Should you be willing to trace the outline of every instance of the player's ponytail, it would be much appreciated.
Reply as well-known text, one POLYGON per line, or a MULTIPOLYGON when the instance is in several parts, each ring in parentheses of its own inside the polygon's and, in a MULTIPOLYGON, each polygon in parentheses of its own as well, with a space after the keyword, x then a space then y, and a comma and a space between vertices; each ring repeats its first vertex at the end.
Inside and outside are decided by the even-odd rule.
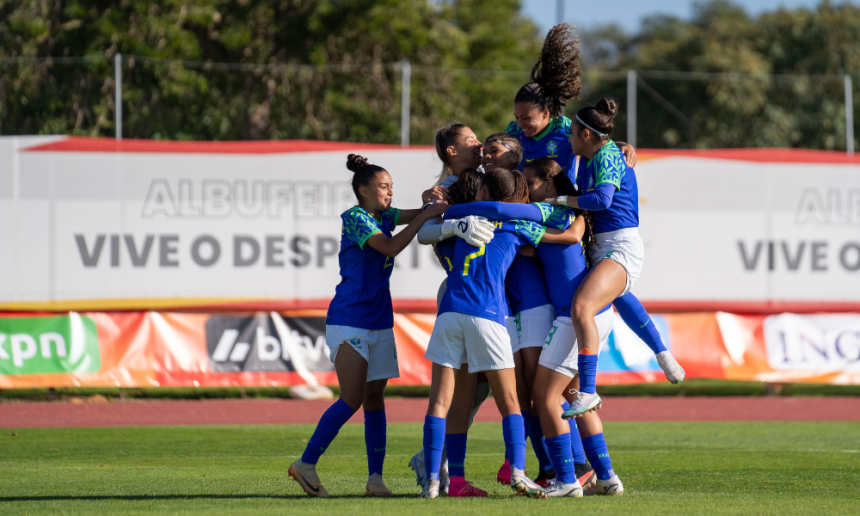
POLYGON ((562 167, 555 161, 549 158, 538 158, 526 164, 525 168, 532 172, 538 178, 544 183, 551 179, 558 195, 565 195, 570 196, 575 194, 575 189, 569 177, 563 173, 562 167))
POLYGON ((483 187, 487 188, 490 199, 494 201, 509 203, 527 203, 529 199, 527 182, 524 175, 517 170, 499 169, 495 168, 483 176, 483 187))
POLYGON ((611 98, 602 98, 593 106, 588 106, 579 110, 575 117, 581 131, 585 129, 590 129, 601 140, 605 140, 609 138, 614 128, 614 119, 618 112, 619 105, 617 101, 611 98))
POLYGON ((442 170, 437 180, 437 184, 439 184, 453 174, 453 169, 450 164, 447 151, 448 147, 455 145, 461 131, 468 127, 464 124, 456 122, 452 122, 447 124, 437 131, 435 138, 435 146, 437 155, 442 162, 443 166, 442 170))
POLYGON ((354 154, 349 154, 347 160, 346 168, 354 173, 351 183, 356 197, 360 199, 359 191, 360 187, 369 184, 371 180, 375 177, 378 172, 385 171, 382 167, 368 163, 367 158, 354 154))
POLYGON ((540 111, 547 110, 552 118, 561 116, 569 99, 579 97, 581 86, 579 78, 582 73, 579 66, 579 39, 576 35, 576 29, 572 24, 564 23, 551 28, 546 38, 538 61, 533 68, 531 74, 531 82, 520 88, 514 100, 515 104, 522 103, 533 103, 540 111))

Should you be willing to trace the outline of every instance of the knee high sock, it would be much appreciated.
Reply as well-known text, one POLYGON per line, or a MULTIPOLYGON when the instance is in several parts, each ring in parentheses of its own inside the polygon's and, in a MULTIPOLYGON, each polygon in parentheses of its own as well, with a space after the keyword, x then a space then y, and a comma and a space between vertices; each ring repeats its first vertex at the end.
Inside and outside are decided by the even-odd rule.
POLYGON ((446 447, 448 451, 448 469, 450 477, 465 477, 465 464, 467 440, 467 434, 462 434, 449 434, 445 436, 446 442, 446 447))
POLYGON ((428 415, 425 416, 424 433, 425 466, 428 479, 438 481, 441 464, 442 451, 445 441, 445 433, 446 419, 428 415))
POLYGON ((503 433, 505 443, 512 469, 524 471, 525 467, 525 435, 522 415, 518 414, 511 414, 503 419, 503 433))
POLYGON ((632 293, 628 292, 614 301, 613 304, 624 322, 636 335, 648 345, 655 355, 659 353, 667 350, 653 322, 641 303, 632 293))
POLYGON ((594 468, 599 480, 608 480, 615 476, 603 433, 587 437, 582 440, 586 455, 594 468))
POLYGON ((574 483, 577 479, 575 472, 574 463, 571 451, 570 439, 571 433, 565 433, 554 437, 545 439, 550 458, 558 480, 564 483, 574 483))
POLYGON ((350 419, 355 412, 343 401, 340 399, 328 408, 321 418, 302 456, 301 461, 307 464, 316 464, 321 456, 337 435, 342 426, 350 419))
POLYGON ((540 471, 544 471, 554 467, 553 466, 548 455, 548 448, 545 442, 543 431, 538 417, 532 417, 528 435, 530 439, 536 456, 539 462, 540 471))
POLYGON ((578 369, 580 380, 580 391, 584 393, 594 394, 596 391, 596 375, 598 367, 598 356, 593 354, 588 353, 581 350, 578 356, 578 369))
POLYGON ((387 427, 385 409, 378 411, 365 411, 365 437, 368 465, 369 476, 375 473, 382 475, 386 449, 387 427))
MULTIPOLYGON (((570 441, 573 458, 575 463, 579 464, 583 464, 587 462, 587 460, 580 435, 574 418, 572 418, 567 420, 570 430, 570 441)), ((566 400, 562 406, 563 411, 570 408, 569 404, 566 400)))

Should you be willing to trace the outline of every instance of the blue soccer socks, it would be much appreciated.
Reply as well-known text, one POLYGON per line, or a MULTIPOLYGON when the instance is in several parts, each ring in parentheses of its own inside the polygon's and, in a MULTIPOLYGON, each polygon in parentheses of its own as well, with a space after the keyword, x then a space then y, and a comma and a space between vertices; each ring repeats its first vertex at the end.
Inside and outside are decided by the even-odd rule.
POLYGON ((571 484, 577 481, 571 447, 571 434, 565 433, 554 437, 545 439, 550 458, 558 480, 566 484, 571 484))
POLYGON ((449 477, 465 477, 465 463, 467 443, 467 434, 463 433, 461 434, 450 434, 445 436, 448 460, 449 477))
POLYGON ((628 292, 614 301, 613 304, 624 322, 638 337, 646 343, 655 355, 659 353, 667 350, 658 331, 653 322, 641 303, 632 293, 628 292))
MULTIPOLYGON (((579 433, 575 418, 571 418, 567 420, 570 430, 570 438, 571 446, 574 462, 578 464, 583 464, 587 462, 587 460, 583 446, 581 437, 579 433)), ((569 410, 570 406, 566 400, 562 406, 563 411, 569 410)))
POLYGON ((608 480, 615 476, 603 433, 585 437, 582 441, 586 456, 597 474, 599 480, 608 480))
POLYGON ((441 464, 442 452, 445 442, 445 437, 446 419, 428 415, 425 418, 423 443, 425 452, 425 467, 428 479, 438 481, 441 464))
POLYGON ((596 392, 596 376, 598 364, 598 356, 593 354, 581 353, 578 356, 578 372, 580 379, 580 391, 584 393, 593 394, 596 392))
POLYGON ((350 419, 355 412, 343 401, 340 399, 328 408, 321 418, 302 456, 301 461, 307 464, 316 464, 321 456, 337 435, 342 426, 350 419))
POLYGON ((377 411, 364 411, 365 423, 365 439, 367 454, 369 476, 378 473, 381 477, 383 470, 383 466, 386 450, 387 429, 385 409, 377 411))
POLYGON ((503 432, 506 448, 510 457, 511 467, 523 471, 525 470, 525 434, 522 415, 518 414, 511 414, 503 419, 503 432))
POLYGON ((539 467, 542 472, 553 467, 548 455, 548 450, 545 441, 539 417, 533 416, 531 420, 531 424, 529 430, 528 435, 531 441, 534 452, 539 462, 539 467))

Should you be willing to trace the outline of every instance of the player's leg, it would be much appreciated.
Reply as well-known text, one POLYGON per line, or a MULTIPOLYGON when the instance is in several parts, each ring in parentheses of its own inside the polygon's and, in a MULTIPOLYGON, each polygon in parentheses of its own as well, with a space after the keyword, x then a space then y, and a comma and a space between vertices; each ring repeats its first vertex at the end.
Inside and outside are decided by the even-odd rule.
POLYGON ((507 454, 510 458, 511 468, 511 486, 515 492, 534 498, 542 498, 546 496, 545 490, 529 479, 525 473, 525 430, 516 393, 516 375, 514 369, 489 370, 485 371, 494 395, 495 402, 503 418, 502 425, 507 454))
POLYGON ((641 303, 630 291, 615 300, 613 304, 624 322, 638 337, 646 343, 656 356, 660 366, 669 381, 674 384, 682 382, 685 376, 685 372, 669 350, 664 346, 662 339, 653 322, 641 303))
MULTIPOLYGON (((521 363, 519 353, 520 345, 519 332, 521 321, 521 313, 518 313, 513 316, 507 316, 505 319, 506 328, 511 344, 514 360, 514 366, 517 377, 517 390, 518 400, 522 402, 531 399, 526 396, 525 390, 525 385, 522 379, 522 374, 521 363)), ((511 459, 508 453, 509 451, 506 446, 505 453, 505 458, 503 463, 498 470, 496 480, 500 483, 506 485, 510 485, 511 473, 511 459)), ((531 408, 523 408, 521 404, 520 411, 527 410, 531 408)), ((525 423, 525 414, 524 416, 524 425, 525 423)), ((528 435, 528 430, 525 434, 528 435)))
MULTIPOLYGON (((520 356, 523 380, 525 385, 524 394, 528 396, 528 402, 529 418, 523 413, 526 426, 526 434, 530 439, 534 452, 539 464, 539 472, 535 481, 544 488, 555 476, 545 443, 540 419, 533 406, 535 377, 537 372, 538 362, 542 347, 523 347, 520 351, 520 356)), ((521 400, 520 405, 522 410, 525 404, 521 400)))
POLYGON ((595 318, 599 311, 608 305, 623 293, 627 286, 627 273, 623 266, 614 260, 603 259, 591 270, 579 286, 572 302, 571 315, 578 345, 578 369, 580 376, 581 389, 577 397, 571 404, 571 409, 566 412, 564 417, 576 417, 586 412, 598 409, 602 402, 596 392, 596 378, 600 338, 595 318))
POLYGON ((349 420, 362 404, 367 383, 368 361, 350 343, 345 342, 333 350, 335 367, 340 389, 339 399, 323 414, 300 460, 291 464, 288 471, 290 476, 296 480, 307 494, 312 497, 329 497, 328 493, 322 485, 316 472, 315 467, 319 459, 337 435, 342 426, 349 420))
POLYGON ((424 434, 425 467, 427 472, 427 480, 421 497, 434 498, 438 497, 440 482, 439 473, 446 432, 446 417, 453 399, 456 380, 456 370, 448 366, 433 363, 430 395, 427 414, 425 417, 424 434))
MULTIPOLYGON (((446 447, 449 480, 448 493, 449 497, 480 497, 487 496, 486 492, 475 487, 465 479, 465 468, 467 435, 471 420, 471 415, 475 398, 477 375, 469 372, 468 365, 464 363, 456 375, 456 383, 451 406, 447 412, 446 433, 446 447)), ((445 472, 440 468, 440 490, 445 491, 445 480, 441 474, 445 472)))
POLYGON ((382 479, 387 440, 387 426, 384 401, 384 392, 388 379, 373 380, 367 383, 363 404, 365 420, 365 439, 368 462, 368 481, 366 487, 365 496, 388 497, 393 494, 385 485, 382 479))
MULTIPOLYGON (((595 470, 589 464, 584 450, 577 423, 577 418, 570 418, 565 421, 569 424, 571 447, 576 475, 583 489, 587 489, 596 483, 597 477, 595 470)), ((569 400, 575 400, 575 393, 579 391, 579 377, 577 374, 570 382, 565 390, 562 398, 563 402, 561 407, 563 412, 570 409, 570 404, 569 400)))
POLYGON ((556 481, 547 488, 548 497, 581 497, 583 492, 582 487, 577 478, 571 447, 571 436, 570 429, 566 422, 561 419, 561 407, 558 401, 562 392, 566 389, 570 377, 539 364, 534 395, 536 409, 538 413, 545 436, 545 441, 553 468, 556 474, 556 481))

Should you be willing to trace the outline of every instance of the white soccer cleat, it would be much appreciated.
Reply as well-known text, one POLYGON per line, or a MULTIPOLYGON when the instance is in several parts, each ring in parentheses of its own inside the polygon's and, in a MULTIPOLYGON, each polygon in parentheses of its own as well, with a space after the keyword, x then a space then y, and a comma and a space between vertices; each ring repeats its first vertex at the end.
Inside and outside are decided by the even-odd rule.
POLYGON ((422 498, 436 498, 439 496, 439 492, 440 484, 438 480, 428 480, 422 492, 419 496, 422 498))
POLYGON ((416 473, 416 484, 424 488, 426 481, 424 450, 422 449, 411 458, 409 462, 409 466, 416 473))
POLYGON ((299 460, 290 465, 288 471, 288 475, 296 481, 308 495, 309 497, 328 498, 329 494, 326 489, 322 486, 314 465, 304 463, 299 460))
POLYGON ((581 485, 578 480, 573 483, 567 484, 555 479, 546 487, 546 493, 547 497, 574 497, 578 498, 583 496, 583 490, 581 485))
POLYGON ((585 393, 571 389, 571 393, 576 392, 576 397, 570 404, 570 408, 565 411, 562 415, 562 419, 566 420, 575 417, 579 417, 588 412, 602 408, 602 399, 595 393, 585 393))
POLYGON ((546 498, 547 494, 546 490, 531 480, 526 476, 524 471, 511 467, 511 489, 518 495, 523 495, 529 498, 546 498))
POLYGON ((370 476, 366 485, 366 489, 365 496, 384 497, 390 497, 393 493, 384 483, 380 474, 376 473, 370 476))
POLYGON ((615 475, 608 480, 602 480, 598 479, 595 485, 585 491, 585 496, 618 496, 623 494, 624 488, 622 483, 617 475, 615 475))
POLYGON ((680 365, 669 350, 657 354, 656 358, 668 381, 670 381, 673 385, 684 381, 685 375, 685 371, 680 365))

